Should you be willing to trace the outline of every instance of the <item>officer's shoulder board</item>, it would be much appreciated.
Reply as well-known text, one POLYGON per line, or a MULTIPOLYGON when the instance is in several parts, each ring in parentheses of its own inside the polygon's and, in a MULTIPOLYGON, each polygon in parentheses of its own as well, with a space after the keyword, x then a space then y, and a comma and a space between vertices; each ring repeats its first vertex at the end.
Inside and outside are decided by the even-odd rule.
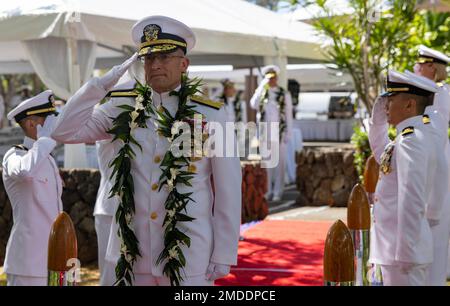
POLYGON ((414 127, 410 126, 411 127, 407 127, 402 130, 401 134, 404 138, 405 137, 409 135, 414 133, 414 127))
POLYGON ((14 145, 13 148, 25 151, 28 151, 29 149, 23 145, 14 145))
POLYGON ((190 101, 218 110, 225 104, 223 102, 219 102, 213 101, 201 96, 197 95, 194 95, 190 97, 190 101))
POLYGON ((108 92, 109 93, 105 96, 110 98, 125 97, 131 97, 135 98, 139 95, 138 94, 132 87, 131 89, 127 89, 115 90, 108 92))

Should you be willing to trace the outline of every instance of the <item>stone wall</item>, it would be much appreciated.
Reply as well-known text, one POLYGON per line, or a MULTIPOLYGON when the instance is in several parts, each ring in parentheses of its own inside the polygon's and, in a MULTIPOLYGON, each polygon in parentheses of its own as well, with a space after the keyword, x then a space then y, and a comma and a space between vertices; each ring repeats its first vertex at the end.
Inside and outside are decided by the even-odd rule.
POLYGON ((321 206, 325 205, 339 207, 345 207, 352 189, 358 181, 357 173, 353 164, 354 159, 353 154, 355 149, 351 146, 344 146, 340 147, 312 147, 306 148, 296 156, 297 168, 297 188, 300 193, 296 203, 303 206, 309 205, 314 206, 321 206))

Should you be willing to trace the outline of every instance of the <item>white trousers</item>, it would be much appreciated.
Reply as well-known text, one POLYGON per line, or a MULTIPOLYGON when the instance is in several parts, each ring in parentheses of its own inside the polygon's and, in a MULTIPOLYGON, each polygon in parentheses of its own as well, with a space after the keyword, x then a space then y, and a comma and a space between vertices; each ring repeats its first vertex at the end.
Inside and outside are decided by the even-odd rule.
MULTIPOLYGON (((152 274, 135 274, 134 286, 170 286, 170 282, 169 278, 164 276, 160 277, 153 276, 152 274)), ((213 286, 215 281, 209 281, 205 279, 205 275, 198 276, 187 277, 179 284, 182 286, 213 286)))
POLYGON ((427 281, 427 276, 429 265, 416 265, 406 272, 399 266, 395 265, 381 265, 381 269, 383 281, 383 286, 425 286, 427 281))
POLYGON ((281 199, 284 190, 285 180, 285 171, 286 149, 286 145, 284 142, 280 142, 278 152, 272 151, 272 158, 278 159, 278 163, 275 167, 271 167, 267 168, 267 175, 268 187, 267 191, 266 198, 268 198, 272 195, 275 197, 280 197, 281 199))
POLYGON ((24 276, 11 274, 7 274, 7 286, 47 286, 47 278, 45 277, 40 277, 24 276))
POLYGON ((430 267, 428 275, 428 285, 433 286, 447 286, 447 269, 448 259, 449 237, 450 233, 449 222, 442 219, 438 225, 432 227, 431 231, 433 235, 433 262, 430 267))
POLYGON ((95 215, 95 227, 97 235, 98 241, 98 263, 100 274, 100 286, 112 286, 115 281, 115 264, 111 262, 105 261, 106 252, 111 228, 111 224, 113 221, 113 217, 105 215, 95 215))
POLYGON ((431 286, 446 286, 448 262, 449 260, 449 253, 450 225, 450 214, 448 211, 444 211, 440 221, 436 226, 431 227, 433 238, 433 262, 430 267, 428 275, 428 280, 427 284, 431 286))

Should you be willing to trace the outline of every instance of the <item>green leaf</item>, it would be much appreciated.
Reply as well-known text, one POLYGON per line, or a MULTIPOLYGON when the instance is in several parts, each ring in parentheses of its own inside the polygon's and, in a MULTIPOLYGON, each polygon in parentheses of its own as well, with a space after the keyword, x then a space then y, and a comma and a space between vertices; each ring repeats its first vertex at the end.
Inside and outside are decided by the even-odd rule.
POLYGON ((177 213, 176 215, 177 221, 184 222, 190 222, 196 219, 194 218, 193 218, 184 214, 180 213, 177 213))
POLYGON ((136 109, 132 106, 128 105, 120 105, 116 107, 119 108, 129 112, 132 112, 136 109))

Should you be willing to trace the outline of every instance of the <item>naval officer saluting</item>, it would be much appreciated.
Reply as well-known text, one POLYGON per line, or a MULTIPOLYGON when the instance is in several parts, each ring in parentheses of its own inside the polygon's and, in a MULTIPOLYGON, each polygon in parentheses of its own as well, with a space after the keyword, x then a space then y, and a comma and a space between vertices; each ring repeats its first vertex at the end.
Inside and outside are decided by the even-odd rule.
POLYGON ((279 159, 278 166, 267 168, 268 180, 268 190, 266 196, 267 200, 279 201, 282 197, 284 191, 285 177, 285 165, 286 147, 292 137, 293 112, 292 111, 292 98, 289 92, 282 87, 278 85, 278 75, 280 72, 280 67, 273 65, 269 65, 262 68, 263 79, 256 90, 250 101, 251 107, 258 111, 258 122, 275 123, 279 123, 279 135, 274 135, 271 128, 268 129, 266 134, 260 135, 260 142, 265 143, 266 147, 270 147, 272 155, 277 155, 279 159), (280 148, 274 152, 274 148, 280 148))
POLYGON ((423 115, 426 107, 431 104, 436 88, 417 81, 416 79, 394 71, 389 71, 387 88, 387 92, 377 99, 370 122, 369 141, 375 158, 380 165, 380 178, 375 192, 374 215, 373 226, 371 230, 371 243, 370 262, 381 266, 384 285, 425 285, 428 269, 433 259, 432 236, 430 227, 426 215, 427 204, 432 190, 437 164, 438 144, 429 127, 423 123, 423 115), (397 136, 393 143, 389 141, 387 130, 389 122, 397 128, 397 136))
POLYGON ((48 90, 22 102, 7 115, 8 120, 15 120, 21 127, 25 135, 23 144, 14 146, 5 155, 3 161, 3 182, 12 206, 14 222, 7 246, 4 270, 7 275, 7 286, 47 286, 47 260, 49 235, 53 222, 62 210, 62 182, 56 162, 50 154, 56 145, 56 141, 51 138, 56 112, 52 90, 48 90))
MULTIPOLYGON (((207 122, 225 126, 226 116, 221 103, 210 101, 195 94, 198 90, 195 84, 187 83, 183 76, 190 64, 186 55, 195 45, 195 36, 190 28, 177 20, 163 16, 151 16, 138 21, 132 28, 133 39, 139 47, 138 56, 143 60, 146 83, 153 89, 152 102, 158 112, 157 117, 142 105, 149 101, 141 91, 117 93, 111 100, 94 109, 95 105, 103 98, 136 59, 136 55, 122 65, 115 67, 103 77, 93 79, 82 87, 68 102, 63 116, 59 119, 53 136, 59 141, 67 143, 88 142, 112 138, 112 133, 123 131, 122 135, 134 152, 133 158, 124 155, 128 166, 119 172, 127 182, 132 178, 135 213, 124 212, 132 200, 124 201, 122 191, 116 194, 122 199, 119 208, 124 215, 115 213, 121 221, 111 233, 106 260, 119 260, 116 271, 119 284, 152 285, 212 285, 214 280, 229 273, 231 265, 236 265, 241 211, 241 170, 238 157, 204 156, 180 160, 180 169, 172 168, 167 172, 169 165, 173 167, 173 156, 168 155, 171 138, 173 117, 180 121, 191 121, 191 117, 182 117, 187 112, 185 106, 190 106, 203 115, 207 122), (130 114, 132 122, 119 130, 111 130, 121 120, 128 124, 129 116, 119 116, 130 107, 116 107, 127 104, 136 110, 130 114), (164 118, 172 123, 172 127, 165 126, 159 119, 164 118), (134 124, 139 117, 143 120, 138 126, 134 124), (135 142, 128 142, 131 131, 135 142), (188 198, 180 199, 180 194, 189 194, 188 198), (119 236, 117 232, 127 233, 127 237, 119 236), (183 177, 186 172, 193 174, 189 178, 183 177), (135 117, 139 110, 145 116, 135 117), (188 184, 178 181, 181 176, 188 184), (135 278, 130 277, 130 268, 135 278), (214 192, 210 182, 214 181, 214 192), (175 219, 177 226, 172 226, 175 219)), ((225 136, 229 146, 235 146, 234 133, 225 136)), ((113 139, 122 145, 126 143, 119 139, 113 139)), ((119 186, 125 186, 122 180, 119 186)))

